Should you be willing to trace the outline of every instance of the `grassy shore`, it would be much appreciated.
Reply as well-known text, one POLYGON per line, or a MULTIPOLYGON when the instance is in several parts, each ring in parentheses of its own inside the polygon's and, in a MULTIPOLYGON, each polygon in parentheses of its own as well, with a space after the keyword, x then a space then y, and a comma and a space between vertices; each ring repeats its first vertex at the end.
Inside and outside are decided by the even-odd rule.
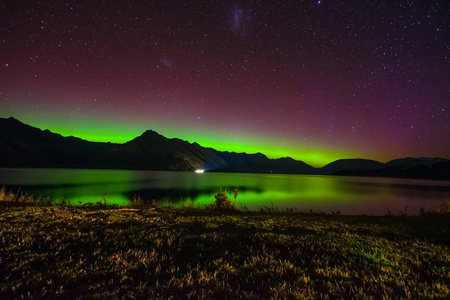
POLYGON ((91 206, 39 206, 35 204, 1 202, 0 207, 0 298, 58 298, 62 299, 123 298, 182 299, 186 298, 239 299, 383 299, 448 299, 450 295, 450 216, 443 214, 428 215, 413 217, 381 217, 239 212, 223 212, 194 209, 177 209, 144 207, 128 208, 101 205, 91 206))

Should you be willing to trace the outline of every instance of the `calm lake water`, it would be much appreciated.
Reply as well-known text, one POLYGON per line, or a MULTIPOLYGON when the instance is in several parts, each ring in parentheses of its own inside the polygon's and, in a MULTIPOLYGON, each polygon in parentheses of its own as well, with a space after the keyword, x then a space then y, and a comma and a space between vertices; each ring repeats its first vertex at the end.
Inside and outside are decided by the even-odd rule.
POLYGON ((417 215, 421 207, 427 210, 437 208, 444 204, 450 193, 450 181, 441 181, 383 178, 296 175, 227 173, 206 173, 202 174, 179 172, 107 170, 39 169, 0 169, 0 185, 15 193, 19 190, 37 196, 42 195, 57 199, 63 198, 73 204, 78 204, 103 202, 104 196, 109 204, 128 204, 135 194, 149 201, 155 199, 164 204, 171 204, 178 206, 191 202, 195 205, 211 204, 220 187, 227 187, 229 192, 233 194, 235 186, 239 188, 237 203, 238 208, 246 207, 250 210, 259 210, 265 206, 283 209, 292 208, 298 211, 315 211, 334 212, 339 211, 343 214, 385 215, 388 209, 394 214, 407 211, 407 215, 417 215))

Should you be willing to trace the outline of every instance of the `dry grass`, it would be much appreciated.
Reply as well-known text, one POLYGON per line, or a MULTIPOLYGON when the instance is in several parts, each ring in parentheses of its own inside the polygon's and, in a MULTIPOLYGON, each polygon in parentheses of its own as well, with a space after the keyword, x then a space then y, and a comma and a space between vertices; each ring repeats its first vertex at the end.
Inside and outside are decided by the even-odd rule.
POLYGON ((0 294, 3 298, 69 299, 115 298, 160 299, 199 298, 220 299, 445 299, 450 297, 450 227, 448 215, 427 215, 416 217, 372 217, 263 213, 222 212, 191 209, 149 208, 145 206, 124 210, 109 206, 89 206, 85 207, 20 205, 3 202, 0 206, 0 294))
POLYGON ((21 192, 20 190, 15 194, 11 192, 7 192, 5 188, 4 187, 0 189, 0 201, 6 202, 10 202, 29 203, 38 201, 41 199, 36 199, 31 195, 29 195, 26 193, 21 192))

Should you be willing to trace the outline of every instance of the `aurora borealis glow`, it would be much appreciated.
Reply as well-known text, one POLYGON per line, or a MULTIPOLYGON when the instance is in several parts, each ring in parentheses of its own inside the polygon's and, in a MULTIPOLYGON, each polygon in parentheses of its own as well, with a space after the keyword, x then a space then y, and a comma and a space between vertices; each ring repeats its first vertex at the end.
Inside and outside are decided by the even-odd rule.
POLYGON ((450 134, 449 121, 450 99, 450 10, 448 1, 299 1, 91 1, 0 1, 0 117, 14 117, 30 125, 65 135, 72 135, 93 141, 127 142, 150 128, 167 137, 176 137, 220 150, 254 153, 261 152, 272 158, 290 156, 317 167, 340 158, 362 157, 383 161, 406 156, 435 156, 450 158, 450 134))

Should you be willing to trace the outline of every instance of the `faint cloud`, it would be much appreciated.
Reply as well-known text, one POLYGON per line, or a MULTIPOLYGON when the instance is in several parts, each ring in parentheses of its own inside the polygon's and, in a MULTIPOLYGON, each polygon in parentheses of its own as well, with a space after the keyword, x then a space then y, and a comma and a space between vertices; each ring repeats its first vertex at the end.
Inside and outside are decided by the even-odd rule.
POLYGON ((244 35, 248 34, 250 30, 251 20, 251 13, 250 9, 247 9, 239 4, 235 4, 230 7, 228 22, 230 30, 236 34, 240 35, 244 35))
POLYGON ((161 64, 166 67, 168 68, 172 68, 173 64, 171 60, 170 59, 166 57, 162 57, 161 60, 161 64))

